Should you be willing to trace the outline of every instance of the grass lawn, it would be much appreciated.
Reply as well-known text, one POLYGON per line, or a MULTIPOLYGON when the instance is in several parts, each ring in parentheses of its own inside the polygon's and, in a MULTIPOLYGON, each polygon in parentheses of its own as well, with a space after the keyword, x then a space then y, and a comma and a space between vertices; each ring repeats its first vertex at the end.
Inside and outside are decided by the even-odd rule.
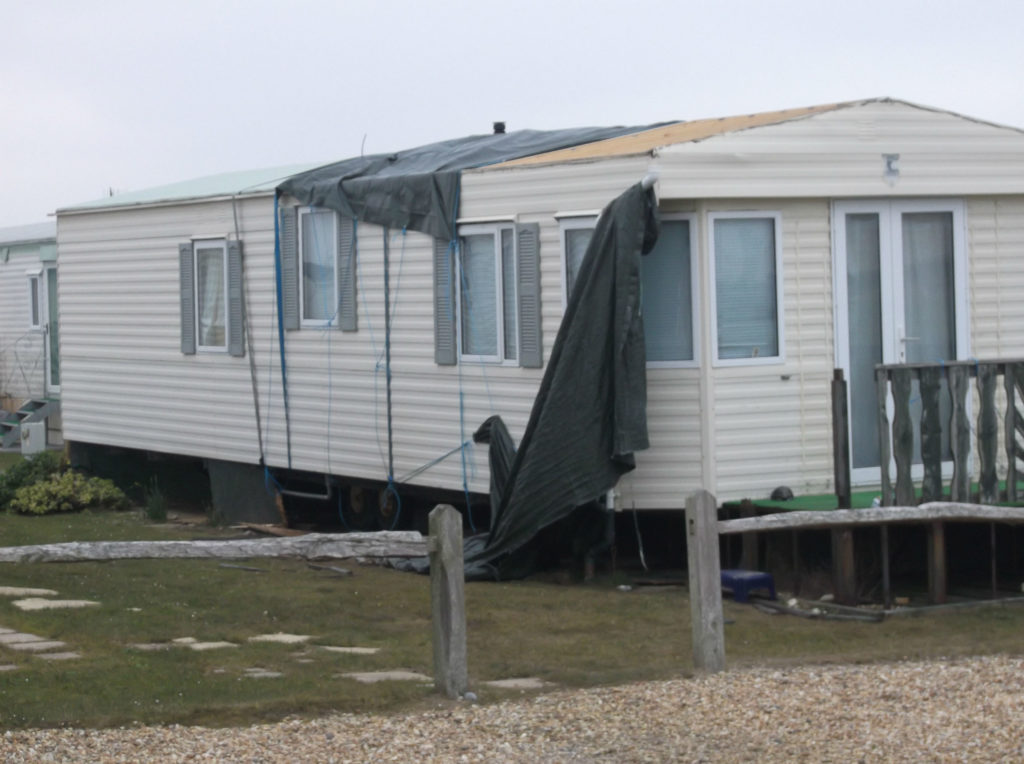
MULTIPOLYGON (((227 567, 217 561, 152 560, 93 563, 0 564, 0 585, 54 589, 60 598, 96 600, 100 605, 76 610, 20 611, 9 597, 0 598, 0 626, 63 641, 82 658, 56 663, 0 646, 0 663, 18 667, 0 674, 0 728, 67 725, 104 726, 161 722, 227 725, 333 711, 366 712, 421 707, 441 702, 430 687, 414 682, 357 683, 342 673, 403 668, 431 675, 428 577, 338 562, 355 573, 345 578, 295 560, 256 560, 246 564, 264 572, 227 567), (150 652, 128 647, 136 643, 166 642, 181 637, 237 643, 237 647, 199 652, 182 647, 150 652), (309 645, 247 643, 251 636, 279 632, 312 635, 309 645), (358 655, 328 651, 323 646, 380 647, 376 655, 358 655), (246 673, 254 667, 283 673, 279 678, 253 678, 246 673)), ((688 602, 684 588, 662 587, 618 591, 623 575, 592 585, 565 585, 539 581, 467 584, 470 683, 483 702, 517 694, 486 688, 481 681, 531 675, 567 687, 684 676, 692 670, 688 602)), ((849 662, 1023 651, 1024 606, 936 614, 875 624, 816 621, 763 614, 748 606, 725 602, 726 650, 729 667, 841 661, 849 662)), ((0 542, 6 545, 92 539, 192 538, 230 535, 230 530, 146 524, 137 513, 98 513, 27 518, 0 514, 0 542)))

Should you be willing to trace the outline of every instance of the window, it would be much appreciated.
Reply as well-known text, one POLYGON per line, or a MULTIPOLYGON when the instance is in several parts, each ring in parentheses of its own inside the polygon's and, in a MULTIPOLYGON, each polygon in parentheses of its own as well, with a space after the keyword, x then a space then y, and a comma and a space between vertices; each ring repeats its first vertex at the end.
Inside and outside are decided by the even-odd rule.
POLYGON ((42 328, 42 308, 41 289, 42 283, 41 274, 37 271, 30 271, 27 273, 28 279, 29 326, 32 329, 38 329, 42 328))
POLYGON ((220 239, 199 239, 179 244, 181 336, 181 353, 192 355, 199 351, 226 352, 233 356, 244 356, 244 308, 242 282, 242 248, 240 242, 220 239))
POLYGON ((539 224, 490 223, 461 226, 457 241, 435 239, 433 269, 435 362, 440 365, 456 365, 460 360, 479 361, 533 368, 542 367, 543 355, 540 296, 539 224))
POLYGON ((779 240, 780 217, 778 213, 729 213, 709 214, 711 263, 715 320, 712 324, 717 363, 722 366, 767 362, 781 362, 783 355, 781 301, 782 282, 781 251, 779 240))
POLYGON ((654 249, 641 259, 642 307, 647 360, 649 364, 672 366, 694 361, 693 307, 696 303, 693 292, 695 281, 693 277, 691 218, 665 217, 662 222, 660 235, 654 249))
POLYGON ((226 350, 226 308, 227 298, 226 249, 223 241, 198 241, 194 243, 195 263, 197 347, 201 350, 226 350))
MULTIPOLYGON (((663 217, 661 231, 656 247, 641 259, 642 308, 647 362, 655 366, 675 366, 694 361, 693 307, 696 303, 694 292, 691 216, 674 215, 663 217)), ((564 293, 567 301, 575 286, 583 256, 593 234, 596 217, 561 220, 564 270, 564 293)))
POLYGON ((560 223, 563 257, 563 303, 566 304, 574 289, 584 255, 592 237, 596 223, 596 217, 589 216, 562 219, 560 223))
POLYGON ((321 209, 304 209, 299 211, 299 244, 301 268, 300 284, 303 325, 326 325, 335 319, 337 311, 337 245, 336 216, 333 211, 321 209))
POLYGON ((469 226, 460 230, 460 318, 461 356, 492 361, 515 361, 517 357, 517 301, 516 297, 517 273, 515 258, 514 229, 512 225, 496 226, 469 226))
POLYGON ((311 207, 303 208, 287 205, 279 209, 278 249, 280 276, 282 322, 285 329, 294 330, 309 326, 333 326, 344 331, 358 331, 356 304, 357 242, 355 219, 327 209, 311 207))

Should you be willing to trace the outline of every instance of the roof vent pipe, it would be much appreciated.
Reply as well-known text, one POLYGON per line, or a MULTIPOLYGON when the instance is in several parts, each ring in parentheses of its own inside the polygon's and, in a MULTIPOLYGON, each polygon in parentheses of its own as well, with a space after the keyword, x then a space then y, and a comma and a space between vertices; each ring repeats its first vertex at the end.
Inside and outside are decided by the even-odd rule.
POLYGON ((493 124, 493 133, 497 135, 498 134, 505 134, 506 130, 506 126, 504 121, 494 121, 493 124))

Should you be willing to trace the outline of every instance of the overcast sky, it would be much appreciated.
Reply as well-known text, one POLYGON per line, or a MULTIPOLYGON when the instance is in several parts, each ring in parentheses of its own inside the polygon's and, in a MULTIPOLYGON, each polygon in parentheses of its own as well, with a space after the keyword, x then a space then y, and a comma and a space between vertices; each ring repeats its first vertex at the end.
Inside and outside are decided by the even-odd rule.
POLYGON ((446 138, 489 132, 493 121, 504 120, 511 129, 628 124, 719 116, 886 95, 1024 128, 1024 3, 1019 0, 861 0, 852 3, 829 0, 589 0, 583 1, 393 0, 164 1, 0 0, 0 226, 38 222, 57 208, 107 195, 220 172, 335 159, 366 153, 395 150, 446 138))

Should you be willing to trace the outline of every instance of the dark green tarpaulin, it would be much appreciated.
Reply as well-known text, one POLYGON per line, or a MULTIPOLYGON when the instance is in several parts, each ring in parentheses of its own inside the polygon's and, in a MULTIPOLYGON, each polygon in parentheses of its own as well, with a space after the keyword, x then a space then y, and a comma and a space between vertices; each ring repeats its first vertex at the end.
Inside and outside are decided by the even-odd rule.
POLYGON ((502 573, 501 558, 530 541, 541 529, 569 515, 577 507, 594 501, 635 467, 634 452, 648 448, 646 412, 646 360, 641 310, 640 257, 654 248, 659 228, 654 193, 636 184, 614 200, 602 212, 583 261, 538 392, 525 433, 504 475, 512 444, 502 423, 491 418, 476 436, 491 443, 492 495, 492 525, 484 549, 467 548, 467 574, 472 576, 471 567, 495 566, 502 573))
POLYGON ((447 240, 453 239, 461 171, 610 138, 655 127, 655 125, 641 127, 575 128, 550 131, 527 130, 454 139, 389 154, 380 154, 348 159, 294 176, 279 185, 278 190, 289 194, 304 204, 332 209, 361 221, 399 229, 406 228, 447 240))

